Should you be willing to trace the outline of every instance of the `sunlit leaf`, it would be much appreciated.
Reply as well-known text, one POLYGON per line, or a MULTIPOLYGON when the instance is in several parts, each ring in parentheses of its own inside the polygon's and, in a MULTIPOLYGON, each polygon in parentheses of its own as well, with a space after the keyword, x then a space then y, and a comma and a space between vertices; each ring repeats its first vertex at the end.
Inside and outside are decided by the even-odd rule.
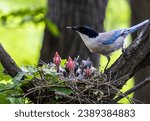
POLYGON ((13 79, 14 84, 16 82, 20 82, 23 77, 25 74, 24 72, 22 72, 18 73, 13 79))
POLYGON ((62 59, 61 62, 61 64, 59 65, 64 66, 67 60, 68 59, 62 59))
POLYGON ((8 98, 11 103, 14 104, 23 104, 24 103, 24 99, 22 98, 16 98, 10 97, 8 98))
POLYGON ((45 21, 46 24, 49 30, 54 36, 58 37, 60 34, 60 32, 56 24, 55 24, 50 20, 46 18, 45 21))
POLYGON ((8 98, 8 95, 5 93, 0 93, 0 104, 10 104, 11 103, 8 98))

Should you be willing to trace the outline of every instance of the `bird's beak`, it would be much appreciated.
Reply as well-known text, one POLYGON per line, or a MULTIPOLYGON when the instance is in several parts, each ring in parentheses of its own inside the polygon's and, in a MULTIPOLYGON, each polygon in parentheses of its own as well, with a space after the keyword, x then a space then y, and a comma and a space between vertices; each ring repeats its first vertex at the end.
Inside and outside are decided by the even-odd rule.
POLYGON ((70 26, 65 27, 68 29, 72 29, 72 27, 70 26))
POLYGON ((72 26, 68 26, 65 28, 70 29, 77 30, 77 27, 72 26))

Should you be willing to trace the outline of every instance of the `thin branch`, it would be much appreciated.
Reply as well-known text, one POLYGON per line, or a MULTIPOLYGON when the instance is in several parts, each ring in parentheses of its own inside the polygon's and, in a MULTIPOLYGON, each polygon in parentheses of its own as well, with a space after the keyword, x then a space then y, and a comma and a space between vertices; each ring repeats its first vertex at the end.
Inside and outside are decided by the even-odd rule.
POLYGON ((116 98, 112 101, 112 103, 116 103, 123 98, 136 91, 144 86, 150 82, 150 77, 147 78, 143 81, 132 88, 124 93, 122 94, 124 95, 121 95, 116 98))
POLYGON ((79 99, 76 97, 70 96, 66 94, 58 92, 55 92, 56 95, 59 96, 63 97, 67 99, 72 100, 77 102, 86 103, 91 103, 87 100, 83 99, 79 98, 79 99))

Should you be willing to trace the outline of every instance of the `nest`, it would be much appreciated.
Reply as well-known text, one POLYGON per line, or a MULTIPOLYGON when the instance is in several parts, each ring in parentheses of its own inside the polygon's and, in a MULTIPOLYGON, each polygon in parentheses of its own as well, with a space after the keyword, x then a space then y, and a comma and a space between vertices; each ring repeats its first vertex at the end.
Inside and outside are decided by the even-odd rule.
POLYGON ((117 92, 116 91, 115 87, 112 88, 112 85, 108 82, 106 81, 107 79, 106 75, 98 74, 100 75, 93 76, 89 79, 75 80, 71 80, 69 79, 65 81, 65 84, 67 88, 71 89, 73 93, 72 93, 69 95, 68 95, 58 92, 56 94, 63 97, 64 99, 62 103, 79 103, 84 104, 82 103, 95 104, 99 104, 106 103, 106 101, 110 100, 109 96, 117 92))
POLYGON ((56 66, 50 66, 49 64, 45 64, 41 67, 37 67, 35 68, 31 67, 27 67, 29 71, 26 71, 26 76, 27 78, 22 82, 30 81, 32 84, 32 88, 29 89, 25 95, 26 96, 31 94, 35 96, 37 100, 37 103, 46 103, 55 104, 53 103, 62 104, 67 104, 71 103, 80 104, 101 104, 111 102, 111 95, 116 95, 116 94, 119 90, 114 87, 111 83, 107 81, 107 76, 98 72, 90 77, 88 78, 81 78, 83 79, 76 77, 68 77, 70 76, 65 77, 61 74, 56 72, 55 67, 56 66), (28 79, 30 78, 31 80, 28 79))

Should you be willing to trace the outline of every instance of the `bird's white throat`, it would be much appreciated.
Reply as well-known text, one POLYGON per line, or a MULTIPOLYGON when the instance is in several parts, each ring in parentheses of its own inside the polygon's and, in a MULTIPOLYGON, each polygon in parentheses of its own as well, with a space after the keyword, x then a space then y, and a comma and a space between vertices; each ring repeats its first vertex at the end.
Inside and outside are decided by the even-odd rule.
POLYGON ((98 36, 94 38, 88 38, 90 37, 77 31, 79 34, 81 38, 85 44, 88 48, 89 49, 91 50, 91 46, 96 43, 99 38, 99 36, 98 36))

